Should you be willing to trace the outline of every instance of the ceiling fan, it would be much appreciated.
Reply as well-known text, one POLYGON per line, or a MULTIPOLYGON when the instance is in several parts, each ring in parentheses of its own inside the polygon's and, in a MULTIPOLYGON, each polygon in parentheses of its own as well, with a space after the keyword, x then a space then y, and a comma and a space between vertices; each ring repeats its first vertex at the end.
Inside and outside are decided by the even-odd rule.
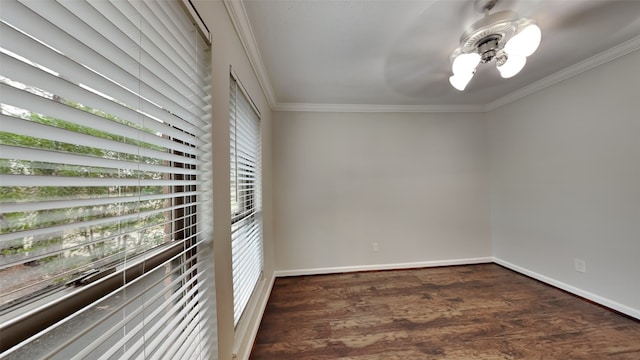
POLYGON ((477 11, 483 13, 484 17, 474 23, 464 31, 460 38, 459 45, 451 55, 453 75, 449 79, 451 85, 459 91, 463 91, 474 76, 477 66, 481 63, 495 62, 498 71, 503 78, 510 78, 520 72, 525 66, 527 57, 535 52, 541 41, 541 30, 532 19, 520 18, 518 14, 513 11, 505 10, 489 14, 499 0, 475 0, 474 6, 477 11))

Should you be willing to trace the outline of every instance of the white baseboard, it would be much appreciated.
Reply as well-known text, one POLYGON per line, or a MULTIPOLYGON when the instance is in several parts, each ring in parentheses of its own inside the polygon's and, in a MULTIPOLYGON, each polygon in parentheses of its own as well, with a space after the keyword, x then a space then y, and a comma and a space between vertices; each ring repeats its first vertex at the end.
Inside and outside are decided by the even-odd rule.
POLYGON ((335 267, 284 270, 279 270, 275 271, 275 277, 282 277, 327 274, 353 272, 403 269, 431 267, 475 264, 488 263, 493 262, 493 257, 481 257, 477 258, 472 258, 430 261, 404 263, 384 264, 380 264, 353 266, 335 267))
POLYGON ((635 309, 598 295, 589 292, 565 283, 513 264, 504 260, 494 257, 493 262, 517 272, 525 275, 571 293, 599 304, 634 318, 640 320, 640 309, 635 309))
POLYGON ((233 360, 248 360, 259 329, 260 324, 262 319, 276 278, 274 273, 270 279, 265 279, 265 282, 259 292, 260 293, 260 297, 252 310, 253 315, 251 318, 253 321, 244 325, 244 329, 240 329, 240 333, 237 333, 234 346, 233 355, 233 360))
POLYGON ((261 297, 255 308, 257 312, 253 318, 255 321, 247 325, 243 335, 249 338, 243 339, 242 344, 234 353, 234 360, 248 360, 270 295, 276 278, 281 277, 338 273, 352 272, 434 267, 442 266, 465 265, 488 263, 495 263, 517 272, 589 300, 634 318, 640 320, 640 310, 616 302, 527 269, 495 257, 481 257, 473 258, 445 260, 389 264, 380 264, 356 266, 334 267, 275 271, 271 279, 267 280, 266 287, 261 293, 261 297))

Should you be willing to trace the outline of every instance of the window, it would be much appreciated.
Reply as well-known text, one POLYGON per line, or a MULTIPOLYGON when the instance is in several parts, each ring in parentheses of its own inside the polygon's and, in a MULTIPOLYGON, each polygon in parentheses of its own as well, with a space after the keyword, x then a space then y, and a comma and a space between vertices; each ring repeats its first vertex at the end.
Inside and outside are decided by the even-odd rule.
POLYGON ((260 130, 259 121, 259 112, 232 71, 230 94, 231 192, 232 255, 234 310, 234 326, 237 324, 261 276, 263 267, 261 206, 260 130))
POLYGON ((208 105, 210 51, 207 34, 188 2, 139 0, 39 1, 2 0, 0 15, 0 232, 0 349, 7 358, 172 358, 215 358, 215 310, 212 273, 209 139, 211 127, 208 105))

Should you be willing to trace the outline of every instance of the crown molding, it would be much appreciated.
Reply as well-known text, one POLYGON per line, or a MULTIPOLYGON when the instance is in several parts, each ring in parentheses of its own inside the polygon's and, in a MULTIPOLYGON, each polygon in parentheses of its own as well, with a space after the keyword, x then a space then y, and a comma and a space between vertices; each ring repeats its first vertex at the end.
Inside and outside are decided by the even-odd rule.
POLYGON ((299 103, 282 103, 278 102, 255 39, 243 2, 236 0, 224 0, 225 5, 245 51, 271 109, 275 111, 324 112, 395 112, 418 113, 475 112, 486 112, 494 110, 577 75, 640 49, 640 36, 638 36, 578 63, 570 66, 542 79, 486 104, 474 105, 384 105, 362 104, 321 104, 299 103))
POLYGON ((591 57, 557 72, 489 103, 486 106, 486 111, 490 111, 513 102, 548 87, 604 64, 631 53, 640 50, 640 35, 591 57))
POLYGON ((259 83, 271 109, 275 108, 277 104, 277 99, 260 53, 244 6, 243 1, 233 0, 224 0, 225 6, 235 29, 238 35, 259 83))
POLYGON ((277 103, 273 110, 275 111, 310 112, 385 112, 408 113, 436 113, 459 112, 486 112, 486 106, 482 105, 385 105, 363 104, 321 104, 299 103, 277 103))
POLYGON ((271 109, 275 111, 324 112, 391 112, 424 113, 463 112, 486 112, 486 105, 382 105, 360 104, 320 104, 298 103, 279 103, 276 96, 255 39, 243 1, 233 0, 224 0, 225 6, 250 62, 271 109))

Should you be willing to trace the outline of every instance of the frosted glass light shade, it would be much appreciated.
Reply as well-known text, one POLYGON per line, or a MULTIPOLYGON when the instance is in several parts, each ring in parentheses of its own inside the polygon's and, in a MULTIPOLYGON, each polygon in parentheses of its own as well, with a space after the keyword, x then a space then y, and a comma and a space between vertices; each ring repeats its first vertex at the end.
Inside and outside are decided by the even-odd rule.
POLYGON ((504 48, 505 52, 510 55, 515 55, 527 57, 534 53, 540 45, 541 39, 541 30, 536 24, 531 24, 527 26, 520 32, 508 41, 504 48))
POLYGON ((474 76, 474 72, 470 72, 472 73, 461 73, 452 75, 449 79, 450 82, 453 87, 458 90, 461 91, 465 90, 466 87, 473 77, 474 76))
POLYGON ((526 56, 509 55, 508 60, 501 66, 497 66, 498 71, 499 69, 500 75, 504 78, 509 78, 514 76, 521 71, 524 67, 526 63, 526 56))
POLYGON ((467 54, 461 54, 456 57, 453 62, 452 67, 452 72, 455 74, 472 74, 475 70, 481 59, 480 55, 476 53, 471 53, 467 54))

